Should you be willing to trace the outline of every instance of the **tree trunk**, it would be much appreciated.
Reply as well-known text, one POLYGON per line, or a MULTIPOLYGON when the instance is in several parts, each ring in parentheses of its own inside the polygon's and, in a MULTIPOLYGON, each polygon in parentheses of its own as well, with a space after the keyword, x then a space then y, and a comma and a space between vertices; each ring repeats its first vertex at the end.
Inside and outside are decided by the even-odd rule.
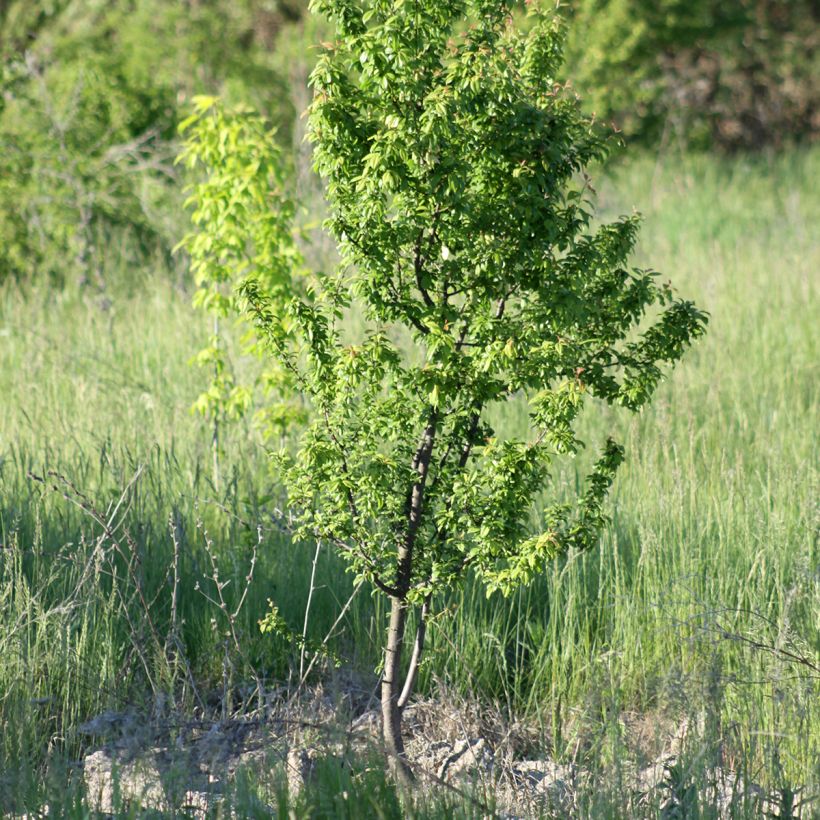
POLYGON ((401 692, 401 661, 407 615, 407 601, 392 596, 390 620, 385 648, 381 695, 381 700, 383 723, 383 738, 391 769, 402 784, 409 785, 413 783, 414 777, 406 759, 402 736, 401 713, 399 706, 399 699, 401 692))
POLYGON ((385 647, 382 692, 383 737, 391 768, 401 784, 408 786, 413 783, 414 777, 406 758, 403 743, 400 699, 402 695, 401 662, 407 616, 407 596, 411 586, 415 542, 421 522, 425 488, 436 435, 438 412, 432 407, 419 447, 413 459, 413 468, 417 474, 417 478, 409 492, 407 500, 407 530, 404 541, 399 547, 396 578, 397 595, 391 596, 391 615, 385 647))

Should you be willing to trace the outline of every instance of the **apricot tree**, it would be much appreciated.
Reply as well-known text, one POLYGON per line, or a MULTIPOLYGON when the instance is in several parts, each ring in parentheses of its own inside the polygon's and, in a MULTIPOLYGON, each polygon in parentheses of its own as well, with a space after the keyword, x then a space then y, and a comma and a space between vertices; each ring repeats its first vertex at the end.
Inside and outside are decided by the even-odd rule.
POLYGON ((666 366, 675 363, 704 328, 707 317, 690 302, 676 298, 654 271, 628 267, 640 223, 634 215, 593 228, 584 168, 607 153, 607 139, 554 80, 561 58, 561 33, 555 18, 532 2, 527 26, 515 27, 506 0, 315 0, 312 7, 336 23, 336 40, 325 45, 311 78, 315 96, 308 116, 316 166, 326 183, 329 212, 327 227, 338 242, 341 262, 334 271, 278 280, 275 288, 249 264, 237 279, 241 302, 288 383, 310 400, 311 416, 295 447, 275 457, 301 536, 333 544, 354 573, 390 599, 390 616, 384 647, 381 696, 385 747, 402 779, 412 779, 402 743, 401 716, 413 689, 431 607, 472 572, 491 591, 509 592, 532 579, 548 560, 570 549, 583 549, 594 542, 605 519, 605 499, 624 450, 608 438, 577 502, 548 505, 532 525, 534 499, 547 487, 552 462, 580 449, 574 423, 591 399, 637 411, 648 401, 666 366), (528 402, 531 431, 522 438, 498 435, 488 422, 488 412, 508 402, 528 402), (410 660, 405 665, 408 614, 417 610, 410 660))

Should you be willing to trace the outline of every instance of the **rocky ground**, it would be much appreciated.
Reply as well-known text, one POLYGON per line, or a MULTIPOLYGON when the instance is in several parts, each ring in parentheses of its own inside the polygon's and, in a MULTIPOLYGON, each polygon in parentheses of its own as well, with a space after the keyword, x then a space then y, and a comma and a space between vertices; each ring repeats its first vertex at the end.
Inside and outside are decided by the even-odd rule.
MULTIPOLYGON (((183 809, 189 816, 201 817, 217 806, 239 771, 247 770, 255 777, 285 776, 290 794, 311 788, 318 764, 349 766, 355 761, 378 759, 379 716, 373 699, 348 697, 342 709, 337 696, 316 689, 297 703, 280 693, 271 696, 263 714, 228 720, 161 720, 130 712, 100 714, 81 729, 99 745, 83 762, 84 780, 92 809, 110 815, 123 801, 156 810, 183 809), (349 718, 342 723, 338 716, 346 711, 349 718)), ((411 704, 406 713, 407 752, 422 789, 458 791, 482 813, 492 803, 491 813, 505 817, 571 817, 579 814, 579 796, 592 786, 596 775, 573 763, 560 763, 533 753, 536 732, 530 727, 506 724, 474 707, 430 701, 411 704)), ((637 800, 660 806, 662 818, 685 817, 687 792, 676 779, 679 758, 690 724, 666 722, 661 731, 648 732, 646 720, 624 718, 623 726, 643 748, 645 765, 625 762, 618 770, 637 800)), ((708 772, 713 801, 721 816, 730 817, 734 806, 755 807, 761 816, 801 816, 782 807, 779 795, 772 795, 718 764, 708 772)))

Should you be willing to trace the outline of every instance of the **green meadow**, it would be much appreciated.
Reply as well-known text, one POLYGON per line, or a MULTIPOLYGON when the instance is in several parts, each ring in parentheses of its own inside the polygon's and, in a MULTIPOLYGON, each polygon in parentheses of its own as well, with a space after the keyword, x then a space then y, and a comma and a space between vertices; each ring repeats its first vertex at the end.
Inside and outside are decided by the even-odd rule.
MULTIPOLYGON (((820 791, 820 561, 818 554, 818 371, 820 151, 804 149, 774 157, 645 156, 597 173, 600 218, 641 210, 645 219, 635 263, 668 273, 677 290, 710 312, 709 329, 639 417, 605 408, 585 420, 582 436, 592 451, 614 427, 628 454, 609 501, 611 521, 596 550, 555 561, 531 586, 506 600, 469 583, 462 595, 437 602, 419 696, 465 705, 522 728, 522 754, 574 763, 592 774, 579 799, 579 815, 591 817, 659 816, 659 805, 637 805, 624 772, 643 754, 634 727, 661 734, 690 725, 675 777, 701 795, 693 817, 718 817, 703 780, 717 762, 771 792, 798 791, 795 805, 820 791)), ((257 677, 268 686, 297 684, 301 647, 284 633, 262 634, 258 625, 273 603, 293 634, 306 632, 309 647, 330 638, 308 681, 312 685, 342 676, 373 687, 386 614, 378 599, 362 588, 333 629, 354 585, 332 553, 290 539, 273 510, 283 505, 259 434, 249 419, 220 425, 215 466, 212 424, 189 410, 209 375, 189 362, 209 337, 209 319, 191 307, 192 286, 161 271, 135 269, 113 249, 108 289, 5 284, 0 292, 0 809, 19 815, 49 804, 56 815, 88 816, 77 762, 95 743, 81 725, 107 709, 193 713, 208 707, 225 715, 242 708, 257 677), (213 567, 225 585, 220 608, 213 567), (232 627, 224 615, 243 601, 232 627)), ((343 788, 362 795, 361 811, 399 817, 405 812, 388 781, 364 766, 343 788)), ((447 793, 418 810, 419 816, 471 814, 470 806, 447 793)), ((569 463, 552 475, 545 499, 573 489, 584 466, 569 463)), ((243 781, 235 797, 238 815, 251 815, 267 785, 243 781)), ((317 795, 300 798, 296 814, 335 815, 319 781, 317 795)), ((526 425, 526 407, 513 405, 496 422, 501 433, 526 425)), ((235 368, 252 372, 253 363, 234 359, 235 368)), ((736 816, 759 816, 739 804, 736 816)), ((820 807, 804 803, 804 818, 820 807)))

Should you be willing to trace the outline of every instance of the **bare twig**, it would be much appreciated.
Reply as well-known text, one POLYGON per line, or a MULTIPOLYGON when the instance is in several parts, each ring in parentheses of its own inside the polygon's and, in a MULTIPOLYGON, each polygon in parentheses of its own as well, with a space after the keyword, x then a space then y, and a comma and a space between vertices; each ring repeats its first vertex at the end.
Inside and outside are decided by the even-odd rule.
POLYGON ((312 659, 291 696, 288 702, 293 702, 305 683, 313 668, 321 654, 320 650, 326 646, 332 637, 337 627, 344 617, 364 584, 364 581, 361 580, 356 583, 352 592, 317 650, 314 654, 312 659))
POLYGON ((317 540, 312 566, 308 595, 305 607, 305 611, 302 635, 302 645, 300 651, 300 668, 299 675, 301 680, 304 675, 304 669, 309 618, 312 600, 315 588, 315 581, 316 573, 322 542, 321 540, 317 540))
MULTIPOLYGON (((244 579, 245 585, 234 608, 230 608, 223 593, 225 588, 230 584, 230 579, 224 581, 220 579, 218 562, 216 557, 213 542, 201 521, 197 525, 203 536, 205 548, 211 567, 210 580, 213 584, 216 597, 209 595, 197 581, 196 588, 206 600, 221 612, 228 626, 228 634, 238 657, 240 657, 254 677, 260 708, 264 709, 265 702, 263 681, 243 649, 237 626, 237 620, 247 598, 248 593, 253 581, 259 547, 262 541, 262 529, 257 527, 257 538, 254 542, 249 570, 244 579)), ((223 682, 227 686, 227 670, 230 664, 226 648, 223 670, 223 682)), ((226 698, 223 698, 223 710, 225 707, 226 698)))

